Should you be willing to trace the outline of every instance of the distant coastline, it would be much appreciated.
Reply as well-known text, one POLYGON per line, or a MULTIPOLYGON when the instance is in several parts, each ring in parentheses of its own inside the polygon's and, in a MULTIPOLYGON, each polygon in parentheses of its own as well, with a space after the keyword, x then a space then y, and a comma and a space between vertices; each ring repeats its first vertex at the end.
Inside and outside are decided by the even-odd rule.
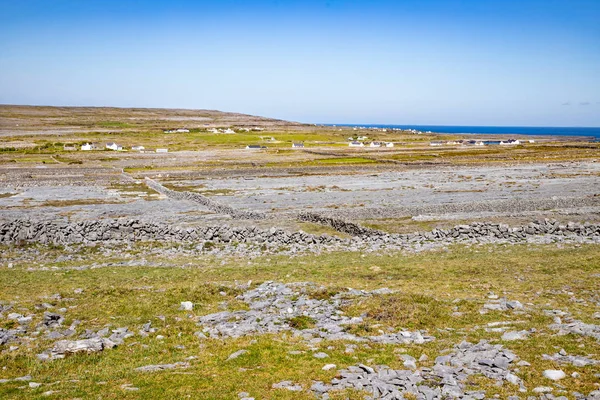
POLYGON ((556 136, 570 136, 587 137, 600 139, 600 127, 525 127, 503 126, 456 126, 434 125, 398 125, 376 124, 322 124, 328 126, 361 127, 365 128, 402 129, 413 129, 424 132, 430 131, 435 133, 458 134, 477 134, 488 135, 492 134, 503 135, 509 134, 520 135, 545 136, 549 135, 556 136))

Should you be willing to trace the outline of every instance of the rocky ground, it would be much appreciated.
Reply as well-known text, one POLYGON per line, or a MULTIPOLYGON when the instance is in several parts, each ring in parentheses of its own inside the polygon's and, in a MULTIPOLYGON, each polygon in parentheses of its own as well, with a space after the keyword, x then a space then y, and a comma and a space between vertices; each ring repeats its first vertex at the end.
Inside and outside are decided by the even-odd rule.
POLYGON ((63 398, 336 399, 600 399, 600 168, 595 147, 574 143, 470 154, 470 149, 429 149, 422 138, 395 137, 389 140, 409 140, 403 148, 378 152, 340 150, 348 134, 267 119, 213 111, 159 110, 78 109, 0 108, 0 137, 19 145, 0 153, 0 398, 63 398), (66 154, 55 139, 113 138, 131 141, 146 140, 154 145, 171 145, 182 151, 165 154, 95 152, 89 155, 66 154), (271 129, 268 139, 247 131, 248 136, 209 135, 205 128, 232 126, 271 129), (278 149, 254 153, 240 149, 246 139, 272 142, 278 149), (188 135, 165 137, 161 130, 175 124, 196 130, 188 135), (282 147, 299 140, 323 148, 296 152, 282 147))

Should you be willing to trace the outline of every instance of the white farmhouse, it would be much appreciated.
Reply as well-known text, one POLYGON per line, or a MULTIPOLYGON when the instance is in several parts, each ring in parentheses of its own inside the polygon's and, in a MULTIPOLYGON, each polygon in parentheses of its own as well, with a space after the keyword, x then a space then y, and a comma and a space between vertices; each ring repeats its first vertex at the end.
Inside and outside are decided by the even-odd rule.
POLYGON ((157 153, 168 153, 168 149, 166 148, 158 148, 154 151, 157 153))
POLYGON ((106 148, 112 150, 117 151, 121 151, 123 150, 122 146, 121 146, 114 142, 110 142, 106 144, 106 148))
POLYGON ((132 149, 134 151, 141 151, 145 150, 145 147, 140 145, 135 145, 137 146, 132 146, 131 150, 132 149))
POLYGON ((304 144, 302 143, 293 143, 292 146, 292 148, 304 148, 304 144))
POLYGON ((387 142, 386 144, 385 142, 385 147, 392 148, 394 147, 394 143, 392 142, 387 142))
POLYGON ((356 141, 353 141, 349 143, 349 146, 352 147, 364 147, 364 143, 356 141))
POLYGON ((381 147, 382 143, 381 145, 381 142, 371 142, 369 146, 373 148, 376 147, 381 147))
POLYGON ((89 151, 93 150, 93 145, 89 143, 86 143, 82 145, 81 148, 82 151, 89 151))

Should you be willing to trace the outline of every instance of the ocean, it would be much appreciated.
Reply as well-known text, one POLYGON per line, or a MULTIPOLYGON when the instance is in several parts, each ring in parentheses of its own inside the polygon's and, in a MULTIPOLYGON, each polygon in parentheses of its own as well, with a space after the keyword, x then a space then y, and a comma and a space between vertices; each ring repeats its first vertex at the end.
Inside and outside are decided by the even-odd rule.
MULTIPOLYGON (((413 129, 425 132, 429 131, 437 133, 460 134, 508 134, 531 135, 575 136, 580 136, 594 138, 600 141, 600 127, 519 127, 497 126, 453 126, 431 125, 391 125, 367 124, 363 125, 359 124, 335 124, 336 126, 362 127, 373 128, 385 128, 390 129, 394 128, 407 129, 413 129)), ((333 124, 326 124, 333 127, 333 124)))

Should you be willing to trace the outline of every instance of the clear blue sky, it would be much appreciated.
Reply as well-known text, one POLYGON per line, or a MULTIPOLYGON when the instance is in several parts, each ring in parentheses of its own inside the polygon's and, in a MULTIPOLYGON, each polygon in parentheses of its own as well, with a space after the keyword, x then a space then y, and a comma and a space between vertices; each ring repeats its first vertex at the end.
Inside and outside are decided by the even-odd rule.
POLYGON ((219 109, 307 122, 487 125, 600 126, 600 0, 256 0, 172 1, 84 0, 0 0, 0 103, 17 104, 121 106, 219 109))

